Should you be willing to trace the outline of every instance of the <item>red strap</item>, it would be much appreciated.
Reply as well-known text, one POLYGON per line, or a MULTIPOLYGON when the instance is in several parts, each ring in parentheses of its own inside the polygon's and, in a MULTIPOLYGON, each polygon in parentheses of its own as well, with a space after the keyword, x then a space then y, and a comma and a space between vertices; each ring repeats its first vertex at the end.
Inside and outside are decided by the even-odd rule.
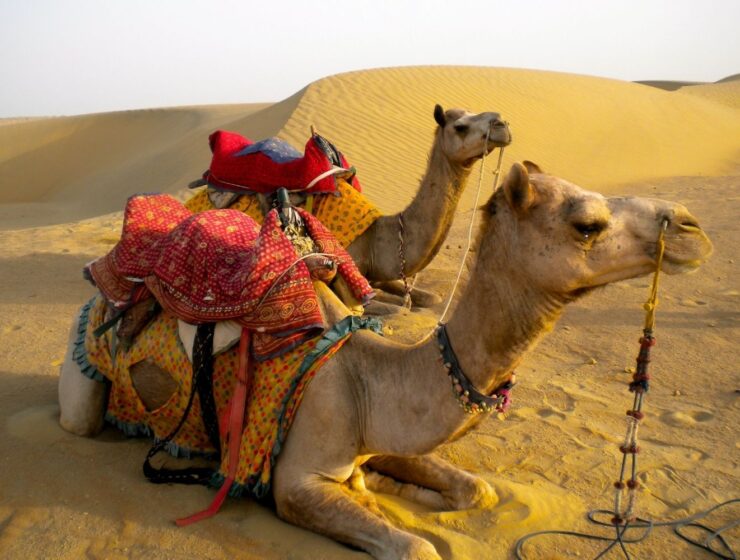
MULTIPOLYGON (((247 329, 243 327, 241 334, 239 349, 239 366, 237 376, 237 383, 234 394, 227 410, 229 416, 228 435, 228 447, 229 465, 226 479, 209 507, 188 517, 179 519, 175 522, 180 528, 213 516, 217 513, 225 500, 234 481, 238 465, 246 403, 251 377, 251 365, 249 361, 249 352, 251 340, 250 333, 247 329)), ((222 435, 224 422, 222 420, 222 435)))

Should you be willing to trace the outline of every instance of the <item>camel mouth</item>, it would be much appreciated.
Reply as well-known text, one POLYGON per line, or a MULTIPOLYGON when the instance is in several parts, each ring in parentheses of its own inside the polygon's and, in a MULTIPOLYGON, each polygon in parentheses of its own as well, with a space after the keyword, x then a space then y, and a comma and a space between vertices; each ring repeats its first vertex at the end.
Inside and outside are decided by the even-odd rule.
POLYGON ((676 224, 678 236, 666 239, 666 248, 661 269, 668 274, 678 274, 695 270, 708 260, 713 252, 713 245, 708 237, 695 221, 685 220, 684 223, 676 224))
POLYGON ((512 136, 508 128, 500 130, 493 130, 493 134, 488 140, 488 152, 490 153, 493 149, 505 147, 511 144, 512 140, 512 136))
POLYGON ((665 254, 663 260, 661 271, 670 275, 687 273, 695 270, 705 263, 708 257, 696 258, 687 258, 675 255, 665 254))

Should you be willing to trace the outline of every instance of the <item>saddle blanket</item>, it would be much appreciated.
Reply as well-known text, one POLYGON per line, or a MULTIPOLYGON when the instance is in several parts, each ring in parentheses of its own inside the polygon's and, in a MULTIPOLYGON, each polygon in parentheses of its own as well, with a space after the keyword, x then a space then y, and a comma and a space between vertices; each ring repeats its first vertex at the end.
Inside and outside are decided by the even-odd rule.
MULTIPOLYGON (((359 192, 343 179, 337 179, 337 194, 323 194, 315 196, 311 213, 333 234, 343 247, 348 247, 354 240, 365 232, 381 215, 380 211, 359 192)), ((228 208, 243 212, 261 224, 264 219, 261 203, 255 194, 243 194, 228 208)), ((207 189, 202 189, 184 204, 193 214, 216 208, 209 199, 207 189)))
MULTIPOLYGON (((111 356, 112 333, 108 331, 98 338, 93 332, 104 320, 106 305, 104 298, 96 296, 81 310, 79 332, 74 351, 75 358, 84 374, 93 379, 109 381, 111 386, 105 418, 131 436, 150 436, 156 439, 163 439, 178 425, 192 391, 192 366, 179 339, 177 318, 165 311, 142 331, 130 349, 116 352, 114 360, 111 356), (165 404, 154 410, 147 410, 133 386, 129 372, 132 365, 148 359, 170 374, 179 387, 165 404)), ((229 493, 233 496, 245 494, 261 499, 269 493, 273 468, 307 387, 323 364, 334 355, 357 329, 368 328, 380 332, 378 320, 351 316, 340 321, 325 333, 276 358, 254 364, 253 375, 247 404, 235 483, 229 493)), ((175 456, 188 457, 194 454, 210 454, 215 453, 201 419, 199 398, 196 393, 188 418, 166 449, 175 456)), ((213 372, 213 393, 219 418, 224 418, 236 385, 236 374, 239 363, 238 348, 232 348, 214 357, 213 372)), ((218 473, 212 478, 211 485, 220 487, 228 471, 228 454, 224 453, 218 473)), ((221 449, 228 449, 228 435, 221 429, 221 449)))
MULTIPOLYGON (((260 226, 248 215, 233 209, 210 210, 195 214, 167 195, 134 195, 127 203, 121 239, 111 252, 86 266, 87 275, 114 306, 124 310, 138 300, 153 296, 166 311, 191 324, 235 320, 242 326, 255 330, 253 351, 256 356, 263 359, 279 354, 318 334, 324 326, 312 280, 312 274, 281 227, 277 210, 270 211, 260 226)), ((357 299, 364 304, 373 296, 373 291, 341 244, 317 218, 301 209, 295 209, 302 219, 313 246, 336 264, 337 272, 357 299)))

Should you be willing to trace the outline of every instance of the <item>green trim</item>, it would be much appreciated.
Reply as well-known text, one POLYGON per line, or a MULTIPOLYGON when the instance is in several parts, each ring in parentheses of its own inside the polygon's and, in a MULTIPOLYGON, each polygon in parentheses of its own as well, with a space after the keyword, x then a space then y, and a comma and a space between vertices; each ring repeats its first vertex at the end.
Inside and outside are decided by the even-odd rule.
POLYGON ((81 309, 79 319, 77 338, 74 343, 74 347, 72 356, 78 365, 82 374, 91 379, 103 383, 107 383, 108 379, 93 365, 88 360, 85 345, 85 340, 89 317, 90 310, 95 303, 97 296, 93 296, 81 309))
MULTIPOLYGON (((382 324, 379 319, 371 317, 360 317, 352 315, 344 318, 324 333, 311 352, 305 356, 297 373, 292 381, 289 389, 280 406, 278 418, 278 436, 270 455, 271 470, 274 469, 278 456, 282 450, 283 444, 289 429, 285 420, 285 412, 288 404, 295 393, 298 385, 305 375, 310 370, 317 360, 326 354, 333 346, 359 329, 368 329, 382 335, 382 324)), ((248 477, 244 484, 235 481, 229 491, 229 496, 236 497, 248 495, 260 500, 267 496, 271 489, 271 482, 263 483, 259 474, 248 477)), ((226 476, 217 470, 209 482, 212 487, 219 488, 223 485, 226 476)))
MULTIPOLYGON (((109 412, 105 413, 105 421, 121 431, 128 437, 146 437, 152 439, 155 444, 161 442, 160 438, 155 437, 153 432, 148 425, 141 423, 131 423, 123 421, 117 418, 109 412)), ((165 444, 164 450, 168 452, 172 457, 178 458, 189 459, 197 457, 216 460, 218 456, 213 452, 202 451, 180 446, 171 441, 165 444)))

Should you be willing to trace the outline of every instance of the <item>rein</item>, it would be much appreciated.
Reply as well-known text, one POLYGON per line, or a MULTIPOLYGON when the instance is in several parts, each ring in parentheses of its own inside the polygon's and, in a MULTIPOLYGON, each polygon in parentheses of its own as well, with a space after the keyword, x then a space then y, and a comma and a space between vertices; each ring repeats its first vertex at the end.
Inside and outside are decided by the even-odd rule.
POLYGON ((641 410, 645 393, 649 390, 650 375, 648 371, 651 349, 657 343, 653 333, 655 322, 655 313, 658 301, 657 294, 660 268, 662 264, 665 247, 664 236, 669 221, 663 219, 657 243, 656 268, 654 274, 649 297, 643 306, 646 312, 643 335, 640 339, 640 348, 636 361, 636 369, 628 391, 635 393, 632 409, 627 411, 627 430, 623 444, 619 448, 623 455, 619 479, 614 485, 615 489, 614 515, 611 520, 617 531, 617 541, 619 541, 628 524, 636 520, 634 513, 640 482, 636 479, 637 467, 637 455, 640 450, 637 437, 639 425, 644 416, 641 410), (625 484, 625 474, 629 456, 631 460, 630 478, 625 484), (626 487, 627 505, 622 506, 626 487), (625 525, 620 534, 619 525, 625 525))
MULTIPOLYGON (((458 272, 454 284, 443 312, 439 319, 438 324, 441 324, 450 306, 451 302, 460 280, 465 261, 472 245, 472 235, 475 218, 475 211, 478 207, 478 205, 485 165, 485 159, 487 155, 487 150, 491 129, 489 128, 486 135, 485 147, 481 156, 481 165, 477 187, 475 201, 468 230, 467 246, 462 258, 458 272)), ((406 266, 404 234, 405 236, 405 227, 403 214, 403 210, 398 216, 399 230, 399 239, 398 252, 400 264, 399 277, 403 283, 404 289, 403 304, 405 308, 410 309, 412 303, 411 294, 416 278, 414 274, 410 283, 405 272, 406 266)), ((503 159, 504 147, 499 147, 499 154, 497 166, 494 174, 493 191, 495 192, 497 186, 503 159)))
MULTIPOLYGON (((485 164, 485 158, 486 154, 484 150, 481 162, 481 167, 473 210, 468 228, 467 243, 466 248, 461 259, 460 265, 446 304, 438 320, 438 325, 442 323, 449 309, 460 281, 466 260, 471 248, 473 239, 473 231, 479 200, 481 187, 485 164)), ((496 191, 502 163, 504 151, 504 147, 500 147, 497 167, 494 173, 493 192, 496 191)))

